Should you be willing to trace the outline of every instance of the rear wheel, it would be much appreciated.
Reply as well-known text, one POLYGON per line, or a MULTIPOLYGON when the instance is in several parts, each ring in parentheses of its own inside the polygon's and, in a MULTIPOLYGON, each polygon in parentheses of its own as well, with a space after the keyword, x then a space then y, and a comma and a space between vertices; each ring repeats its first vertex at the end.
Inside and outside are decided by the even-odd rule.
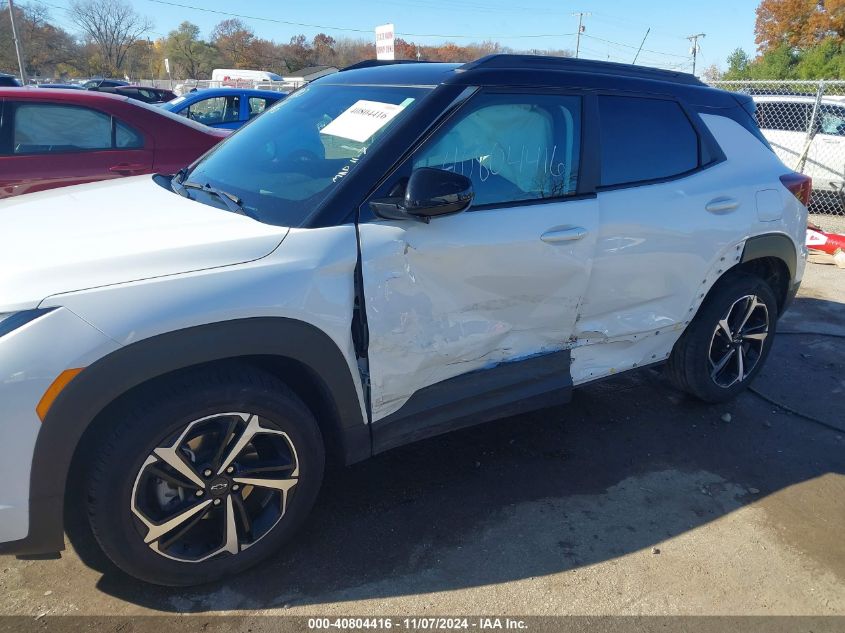
POLYGON ((774 294, 766 282, 755 276, 743 273, 735 273, 719 282, 675 346, 668 362, 668 374, 676 386, 707 402, 721 402, 732 398, 746 388, 760 370, 768 355, 775 332, 778 306, 774 294))
POLYGON ((123 571, 148 582, 167 585, 192 585, 241 571, 270 554, 292 534, 309 512, 319 490, 324 466, 323 442, 311 411, 283 384, 271 376, 249 368, 222 368, 180 378, 177 382, 145 394, 130 405, 120 419, 114 419, 115 431, 101 446, 89 483, 89 516, 93 532, 106 555, 123 571))

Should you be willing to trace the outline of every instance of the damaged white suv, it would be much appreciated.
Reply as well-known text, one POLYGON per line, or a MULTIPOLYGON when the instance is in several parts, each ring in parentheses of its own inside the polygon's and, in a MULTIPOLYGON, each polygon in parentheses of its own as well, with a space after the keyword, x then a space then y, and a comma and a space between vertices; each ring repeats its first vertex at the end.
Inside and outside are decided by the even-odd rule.
POLYGON ((808 179, 785 168, 756 129, 751 99, 708 88, 690 75, 598 62, 518 56, 491 56, 470 64, 367 65, 327 76, 294 93, 176 176, 144 176, 26 195, 0 203, 0 480, 0 550, 30 556, 54 555, 64 547, 64 526, 82 523, 116 567, 144 581, 172 585, 199 583, 241 570, 269 555, 296 530, 316 499, 326 462, 352 463, 398 445, 484 420, 566 402, 573 387, 649 364, 665 363, 677 386, 708 402, 729 399, 753 380, 767 356, 778 319, 796 291, 803 273, 808 179))

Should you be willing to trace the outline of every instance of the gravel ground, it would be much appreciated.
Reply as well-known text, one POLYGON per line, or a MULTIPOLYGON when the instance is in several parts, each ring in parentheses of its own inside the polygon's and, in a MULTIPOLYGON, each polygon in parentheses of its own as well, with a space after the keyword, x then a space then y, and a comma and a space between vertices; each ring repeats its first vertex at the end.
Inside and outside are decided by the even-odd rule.
POLYGON ((845 212, 841 215, 823 214, 810 214, 809 220, 820 227, 827 232, 845 234, 845 212))
POLYGON ((0 614, 38 617, 58 615, 231 614, 247 619, 266 614, 307 615, 389 614, 776 615, 845 615, 845 457, 842 409, 845 404, 845 272, 823 262, 809 265, 800 296, 784 320, 769 365, 750 391, 728 405, 705 406, 671 389, 654 369, 578 390, 571 405, 491 423, 398 449, 330 476, 316 509, 301 535, 265 564, 230 581, 195 589, 177 590, 144 586, 108 569, 103 573, 87 567, 72 550, 59 561, 22 561, 0 556, 0 614))

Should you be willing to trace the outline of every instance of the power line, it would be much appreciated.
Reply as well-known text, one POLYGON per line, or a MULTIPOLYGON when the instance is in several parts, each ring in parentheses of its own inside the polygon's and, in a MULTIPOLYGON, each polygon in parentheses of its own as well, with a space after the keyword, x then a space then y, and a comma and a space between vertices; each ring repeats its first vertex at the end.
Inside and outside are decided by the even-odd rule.
MULTIPOLYGON (((254 16, 212 9, 166 0, 147 0, 155 3, 164 5, 250 20, 316 29, 358 33, 368 35, 372 33, 372 29, 360 29, 348 27, 303 23, 278 19, 264 16, 254 16)), ((411 37, 423 37, 463 39, 499 38, 504 39, 533 39, 569 37, 576 35, 603 42, 608 44, 636 50, 638 46, 615 41, 588 34, 579 28, 579 33, 557 33, 512 35, 508 34, 492 35, 476 35, 398 32, 396 34, 411 37)), ((641 52, 689 60, 689 56, 643 48, 641 52)), ((41 4, 69 13, 70 9, 39 0, 41 4)), ((593 13, 581 12, 582 17, 590 17, 593 13)), ((150 33, 164 37, 164 34, 151 30, 150 33)))
MULTIPOLYGON (((636 45, 632 45, 614 41, 591 35, 584 33, 583 36, 592 39, 603 42, 636 50, 636 49, 640 48, 636 45)), ((672 53, 670 53, 643 48, 643 52, 645 52, 679 58, 689 59, 689 56, 672 53)))
POLYGON ((681 40, 686 39, 670 32, 654 29, 650 22, 646 22, 641 20, 633 19, 627 16, 623 18, 615 16, 598 11, 593 11, 592 19, 600 21, 617 28, 623 28, 628 31, 634 26, 639 26, 647 28, 651 27, 652 34, 666 39, 681 40))
MULTIPOLYGON (((253 16, 218 10, 162 0, 147 0, 154 3, 233 17, 249 20, 261 21, 313 29, 372 34, 372 29, 361 29, 346 27, 295 22, 266 17, 253 16)), ((508 34, 486 35, 482 34, 476 35, 429 33, 414 33, 397 31, 396 34, 413 37, 436 37, 458 39, 501 38, 518 39, 564 37, 574 35, 574 33, 534 34, 528 34, 512 35, 508 34)))

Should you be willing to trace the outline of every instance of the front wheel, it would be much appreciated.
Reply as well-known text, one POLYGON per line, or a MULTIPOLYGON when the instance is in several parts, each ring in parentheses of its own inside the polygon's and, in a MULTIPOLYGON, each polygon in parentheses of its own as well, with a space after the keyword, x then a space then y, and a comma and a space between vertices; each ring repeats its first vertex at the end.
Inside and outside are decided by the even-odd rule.
POLYGON ((744 273, 735 273, 719 282, 675 346, 668 361, 668 374, 674 385, 706 402, 714 403, 729 400, 745 389, 761 369, 769 353, 775 332, 778 308, 774 293, 768 284, 758 277, 744 273))
POLYGON ((310 411, 285 385, 272 376, 246 367, 231 367, 185 375, 132 401, 114 421, 113 433, 102 445, 88 485, 89 515, 92 530, 104 552, 123 571, 142 580, 162 585, 189 585, 207 582, 245 569, 271 554, 293 533, 311 509, 320 486, 324 465, 323 443, 316 421, 310 411))

